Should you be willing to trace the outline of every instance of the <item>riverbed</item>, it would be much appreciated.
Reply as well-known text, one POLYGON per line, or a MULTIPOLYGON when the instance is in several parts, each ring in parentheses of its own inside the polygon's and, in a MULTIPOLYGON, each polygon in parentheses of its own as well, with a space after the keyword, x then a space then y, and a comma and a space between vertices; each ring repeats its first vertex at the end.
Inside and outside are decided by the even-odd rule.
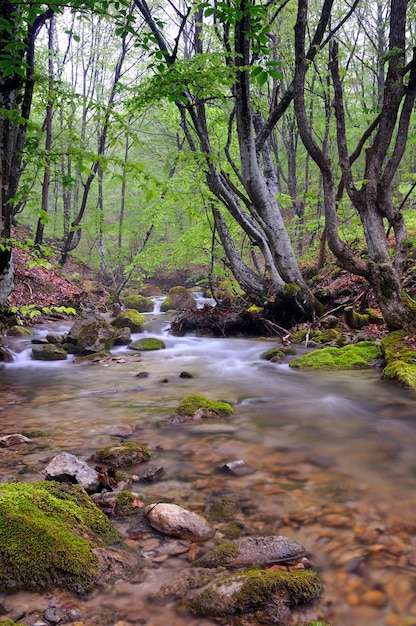
MULTIPOLYGON (((173 502, 203 515, 206 504, 219 494, 235 495, 241 503, 244 532, 251 535, 284 534, 303 543, 326 588, 317 614, 334 626, 416 626, 416 395, 382 381, 378 370, 328 373, 303 373, 289 368, 290 356, 275 364, 260 358, 265 351, 279 344, 272 339, 175 337, 169 334, 169 320, 162 315, 149 314, 144 333, 164 339, 166 350, 130 355, 125 348, 116 348, 110 361, 85 365, 71 361, 47 363, 30 359, 30 339, 10 340, 16 360, 0 371, 0 436, 16 432, 41 430, 43 435, 17 447, 0 449, 0 480, 40 480, 49 458, 64 450, 87 461, 95 450, 125 437, 148 445, 152 453, 150 464, 164 467, 164 478, 158 483, 132 485, 144 499, 173 502), (191 393, 203 394, 213 400, 229 401, 235 413, 224 419, 168 424, 181 398, 191 393), (240 461, 249 471, 240 473, 223 471, 225 465, 240 461)), ((173 601, 158 597, 160 590, 192 567, 187 550, 152 559, 151 536, 127 540, 150 557, 144 581, 137 584, 122 583, 81 600, 59 592, 0 594, 0 607, 7 618, 26 613, 27 624, 33 624, 47 606, 65 601, 78 607, 76 623, 88 626, 129 626, 137 623, 152 626, 209 626, 216 622, 177 612, 173 601)), ((43 336, 50 329, 37 327, 36 333, 43 336)), ((55 325, 54 330, 65 331, 70 325, 55 325)))

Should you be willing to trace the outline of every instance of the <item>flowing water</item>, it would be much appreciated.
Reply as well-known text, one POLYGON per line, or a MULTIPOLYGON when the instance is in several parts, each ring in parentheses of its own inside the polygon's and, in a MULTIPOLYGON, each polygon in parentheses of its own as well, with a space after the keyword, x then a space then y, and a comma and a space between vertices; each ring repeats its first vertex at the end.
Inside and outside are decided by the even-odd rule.
MULTIPOLYGON (((70 361, 49 363, 30 360, 29 339, 10 340, 16 359, 0 371, 0 435, 40 429, 44 435, 23 446, 0 449, 0 480, 39 480, 49 458, 64 450, 86 461, 96 449, 114 442, 125 433, 132 432, 131 440, 147 444, 152 452, 151 465, 164 466, 164 480, 150 484, 132 484, 144 499, 172 502, 203 514, 206 503, 223 494, 235 495, 243 506, 240 521, 250 535, 285 534, 302 542, 311 554, 311 560, 326 588, 317 613, 334 626, 416 626, 416 395, 380 381, 380 372, 301 373, 287 367, 290 357, 276 365, 260 358, 262 353, 277 344, 271 339, 176 337, 169 335, 166 316, 149 314, 144 333, 164 339, 166 350, 139 354, 131 362, 124 347, 115 349, 112 362, 79 365, 70 361), (235 412, 229 418, 176 424, 167 423, 181 399, 192 392, 232 403, 235 412), (252 471, 242 475, 216 471, 223 466, 239 459, 252 471), (192 378, 180 377, 185 370, 192 378)), ((150 557, 145 578, 142 583, 119 583, 105 593, 97 592, 82 600, 47 592, 0 595, 0 614, 26 616, 30 625, 45 607, 64 601, 80 608, 79 624, 103 626, 143 624, 150 626, 209 626, 215 622, 178 613, 172 600, 157 598, 158 590, 192 567, 185 550, 152 559, 152 538, 144 536, 134 544, 150 557)), ((35 331, 46 335, 47 329, 35 331)))

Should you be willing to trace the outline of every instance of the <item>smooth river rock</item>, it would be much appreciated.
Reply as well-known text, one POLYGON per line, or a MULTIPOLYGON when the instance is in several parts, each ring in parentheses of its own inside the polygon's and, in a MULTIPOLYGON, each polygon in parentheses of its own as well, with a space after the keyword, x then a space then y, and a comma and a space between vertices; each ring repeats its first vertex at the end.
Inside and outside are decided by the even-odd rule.
POLYGON ((172 536, 197 542, 205 541, 212 537, 215 531, 210 525, 205 518, 195 513, 189 511, 177 505, 169 503, 159 503, 148 505, 144 512, 150 525, 158 531, 172 536))
POLYGON ((275 564, 293 562, 300 560, 307 555, 307 551, 300 543, 285 536, 254 537, 244 537, 225 543, 219 545, 202 556, 195 564, 201 567, 207 567, 214 568, 220 566, 232 567, 263 566, 269 566, 275 564))

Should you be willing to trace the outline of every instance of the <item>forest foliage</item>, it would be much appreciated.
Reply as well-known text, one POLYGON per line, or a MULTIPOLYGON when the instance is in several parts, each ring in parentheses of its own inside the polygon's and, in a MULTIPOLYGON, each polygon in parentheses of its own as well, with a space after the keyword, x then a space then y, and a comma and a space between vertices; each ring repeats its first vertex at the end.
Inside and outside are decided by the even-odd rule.
POLYGON ((159 268, 188 268, 189 281, 231 279, 237 291, 244 292, 257 304, 274 301, 291 308, 293 319, 313 319, 314 306, 298 264, 321 266, 330 253, 342 267, 367 279, 374 290, 390 328, 413 322, 415 308, 400 283, 413 239, 416 192, 416 133, 415 129, 416 63, 413 49, 415 6, 405 0, 356 1, 350 6, 332 0, 271 3, 241 0, 208 0, 192 4, 181 1, 155 4, 140 0, 89 0, 19 3, 8 0, 0 4, 0 133, 2 204, 0 274, 6 272, 13 241, 12 223, 18 222, 30 228, 39 259, 51 245, 63 265, 71 254, 94 267, 102 280, 116 290, 127 278, 141 281, 159 268), (388 300, 396 301, 396 314, 389 307, 388 300))

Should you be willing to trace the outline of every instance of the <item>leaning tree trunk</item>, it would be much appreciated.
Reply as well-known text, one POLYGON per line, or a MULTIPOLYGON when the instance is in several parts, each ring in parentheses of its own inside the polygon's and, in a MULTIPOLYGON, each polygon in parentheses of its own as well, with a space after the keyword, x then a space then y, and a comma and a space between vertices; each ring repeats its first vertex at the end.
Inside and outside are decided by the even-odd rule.
POLYGON ((295 37, 296 65, 294 103, 299 130, 305 147, 320 169, 323 181, 325 214, 325 225, 328 244, 340 265, 349 271, 366 278, 373 289, 387 326, 392 330, 416 325, 416 304, 404 292, 400 279, 407 258, 406 241, 407 234, 403 214, 393 207, 391 185, 405 150, 412 110, 416 96, 416 50, 409 64, 405 63, 407 0, 391 0, 389 47, 391 54, 385 82, 382 111, 363 135, 356 150, 350 156, 348 152, 342 84, 338 64, 338 44, 332 45, 330 66, 334 91, 334 105, 336 120, 338 157, 342 175, 342 182, 337 193, 331 160, 315 141, 306 116, 305 101, 305 77, 307 66, 305 51, 305 37, 307 25, 307 0, 299 0, 295 37), (367 260, 357 257, 348 245, 339 238, 336 208, 341 197, 340 189, 346 191, 361 220, 367 245, 367 260), (365 150, 365 168, 359 179, 366 181, 360 186, 356 186, 351 166, 375 130, 372 144, 365 150), (394 257, 392 257, 385 230, 385 220, 395 235, 394 257))

